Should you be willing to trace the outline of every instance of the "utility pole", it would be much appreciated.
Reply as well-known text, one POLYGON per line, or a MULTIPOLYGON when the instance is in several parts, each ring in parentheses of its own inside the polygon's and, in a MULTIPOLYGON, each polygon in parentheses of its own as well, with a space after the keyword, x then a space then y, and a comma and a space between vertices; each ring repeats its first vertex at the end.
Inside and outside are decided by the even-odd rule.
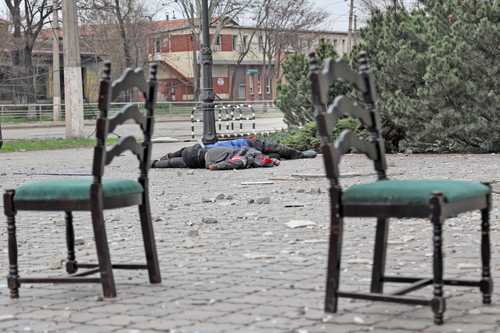
POLYGON ((353 18, 353 14, 354 0, 348 0, 350 1, 349 10, 348 33, 348 38, 347 53, 350 54, 352 50, 352 42, 353 18))
POLYGON ((55 0, 53 0, 52 8, 53 10, 53 15, 52 26, 53 38, 52 51, 53 49, 52 58, 52 79, 53 101, 53 121, 57 121, 60 120, 61 102, 60 77, 60 54, 59 31, 59 24, 58 9, 55 3, 55 0))
POLYGON ((210 28, 208 16, 208 0, 202 0, 202 46, 201 53, 202 75, 200 94, 200 98, 202 101, 201 105, 203 116, 203 133, 202 142, 205 144, 213 143, 217 141, 214 107, 214 97, 212 77, 212 64, 213 66, 212 52, 210 48, 210 28))
POLYGON ((84 136, 83 96, 82 73, 81 68, 79 42, 79 32, 75 1, 71 0, 63 0, 63 38, 64 60, 64 74, 65 112, 66 138, 80 137, 84 136))

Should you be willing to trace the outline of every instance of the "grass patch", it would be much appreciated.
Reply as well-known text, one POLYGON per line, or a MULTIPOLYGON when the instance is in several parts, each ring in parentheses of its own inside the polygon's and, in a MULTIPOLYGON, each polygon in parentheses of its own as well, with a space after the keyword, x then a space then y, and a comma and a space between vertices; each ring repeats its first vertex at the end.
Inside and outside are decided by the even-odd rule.
MULTIPOLYGON (((82 148, 95 146, 96 142, 95 138, 78 138, 72 139, 53 138, 49 139, 24 139, 4 141, 0 153, 33 151, 62 149, 82 148)), ((115 138, 109 138, 106 144, 113 144, 119 141, 115 138)))

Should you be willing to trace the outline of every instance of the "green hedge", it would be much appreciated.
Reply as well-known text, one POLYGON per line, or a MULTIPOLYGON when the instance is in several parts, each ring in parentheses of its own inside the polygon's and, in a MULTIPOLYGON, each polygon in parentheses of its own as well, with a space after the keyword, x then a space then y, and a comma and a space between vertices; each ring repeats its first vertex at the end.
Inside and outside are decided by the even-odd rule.
MULTIPOLYGON (((260 137, 263 139, 281 143, 301 151, 310 149, 319 150, 320 144, 320 140, 318 134, 317 127, 315 122, 311 122, 298 129, 293 129, 283 132, 275 133, 266 137, 260 137)), ((348 129, 360 132, 359 126, 360 126, 359 122, 351 118, 344 118, 337 121, 337 126, 331 136, 332 140, 338 136, 343 130, 348 129)))

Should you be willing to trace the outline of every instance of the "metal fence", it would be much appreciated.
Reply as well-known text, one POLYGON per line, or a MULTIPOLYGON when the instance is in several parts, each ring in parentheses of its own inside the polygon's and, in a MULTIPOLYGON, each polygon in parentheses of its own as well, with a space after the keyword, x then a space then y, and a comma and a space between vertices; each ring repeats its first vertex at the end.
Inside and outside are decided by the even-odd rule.
MULTIPOLYGON (((53 104, 4 104, 0 106, 0 123, 29 123, 45 121, 53 121, 53 104)), ((167 102, 163 101, 157 103, 156 110, 156 115, 159 116, 165 115, 190 117, 193 109, 199 109, 199 102, 167 102)), ((240 105, 250 105, 253 110, 257 113, 276 112, 280 112, 272 101, 216 101, 216 109, 223 109, 229 106, 240 105)), ((84 103, 84 118, 90 120, 95 119, 98 112, 97 103, 84 103)), ((110 115, 116 112, 127 103, 111 103, 110 115)), ((64 120, 64 104, 60 114, 60 120, 64 120)))
MULTIPOLYGON (((256 128, 256 115, 259 105, 253 104, 219 104, 215 106, 216 128, 217 137, 220 139, 228 139, 248 136, 253 135, 267 135, 284 130, 284 128, 266 129, 256 128)), ((197 137, 201 138, 203 129, 203 113, 199 105, 198 107, 193 107, 191 114, 191 138, 194 139, 197 137)))

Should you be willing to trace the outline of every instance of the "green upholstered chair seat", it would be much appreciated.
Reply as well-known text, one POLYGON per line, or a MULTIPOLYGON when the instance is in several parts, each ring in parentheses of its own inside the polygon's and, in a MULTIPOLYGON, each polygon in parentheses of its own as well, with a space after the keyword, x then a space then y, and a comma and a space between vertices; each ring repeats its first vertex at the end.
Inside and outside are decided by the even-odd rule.
POLYGON ((450 203, 479 197, 487 195, 490 191, 489 187, 479 182, 448 180, 384 180, 371 183, 354 185, 345 190, 342 195, 343 204, 370 203, 399 204, 406 205, 424 205, 428 204, 434 192, 439 192, 443 193, 445 201, 450 203))
MULTIPOLYGON (((27 183, 17 188, 14 201, 46 201, 75 200, 82 201, 90 199, 90 187, 93 181, 91 178, 81 178, 77 179, 61 179, 27 183)), ((143 189, 142 185, 136 181, 132 180, 118 179, 109 179, 102 182, 104 198, 116 197, 134 194, 142 193, 143 189)))

